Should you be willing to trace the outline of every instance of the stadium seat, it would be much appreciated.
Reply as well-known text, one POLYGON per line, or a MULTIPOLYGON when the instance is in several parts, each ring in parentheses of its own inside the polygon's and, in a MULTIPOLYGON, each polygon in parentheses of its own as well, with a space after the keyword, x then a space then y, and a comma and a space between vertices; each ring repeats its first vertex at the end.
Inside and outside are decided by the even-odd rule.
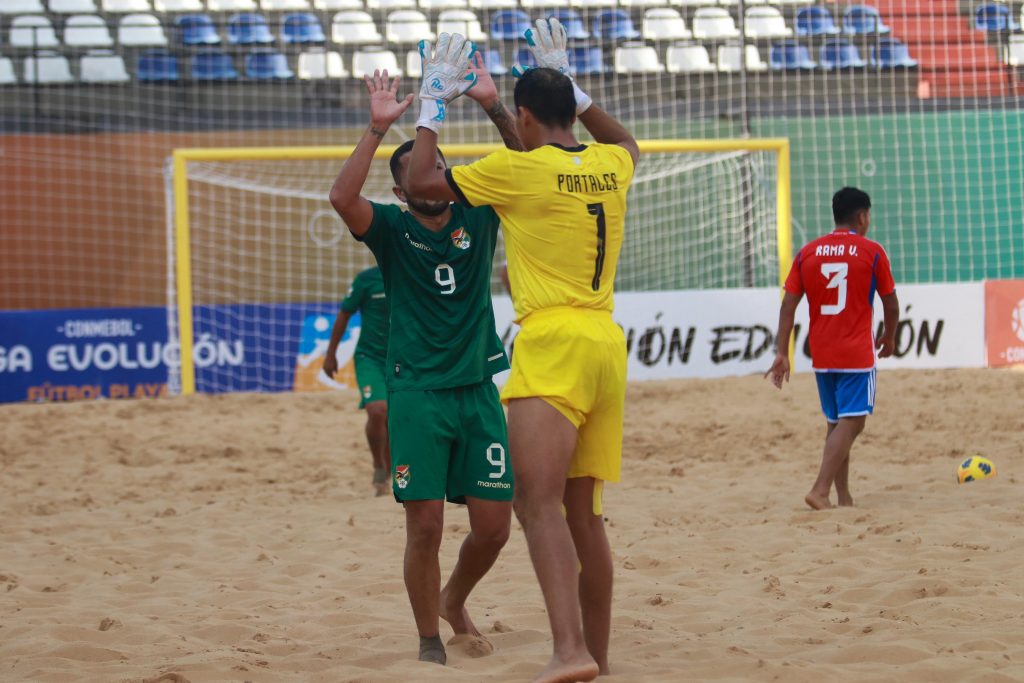
POLYGON ((617 74, 659 73, 664 71, 664 67, 658 60, 658 55, 655 49, 642 43, 627 42, 615 49, 614 56, 614 69, 617 74))
POLYGON ((205 8, 200 0, 154 0, 154 10, 160 13, 187 12, 202 12, 205 8))
POLYGON ((520 48, 515 55, 515 63, 526 68, 535 68, 537 65, 536 59, 532 53, 528 48, 520 48))
POLYGON ((586 9, 584 10, 603 8, 613 8, 617 6, 616 0, 570 0, 570 6, 576 8, 586 9))
POLYGON ((669 4, 679 7, 689 7, 696 8, 715 4, 713 0, 670 0, 669 4))
POLYGON ((703 40, 716 40, 738 38, 740 33, 731 15, 727 9, 712 7, 703 7, 696 10, 692 22, 692 32, 694 37, 703 40))
POLYGON ((620 0, 620 6, 625 7, 641 7, 662 6, 665 4, 665 0, 620 0))
POLYGON ((274 42, 274 38, 266 21, 262 15, 253 13, 246 13, 233 16, 229 19, 227 29, 228 42, 232 44, 243 45, 270 44, 274 42))
POLYGON ((532 26, 529 16, 521 10, 502 10, 495 13, 492 19, 490 35, 492 39, 503 40, 522 40, 525 31, 532 26))
POLYGON ((366 7, 370 9, 391 10, 415 8, 416 4, 415 0, 366 0, 366 7))
POLYGON ((886 34, 890 33, 890 28, 885 25, 877 9, 871 6, 859 5, 850 6, 845 12, 843 19, 843 32, 849 35, 865 35, 886 34))
POLYGON ((862 59, 856 47, 846 39, 828 39, 823 44, 820 51, 819 65, 824 69, 828 70, 850 68, 859 68, 867 66, 867 62, 862 59))
POLYGON ((162 24, 155 16, 147 14, 131 14, 123 17, 120 22, 118 30, 118 41, 121 45, 130 46, 148 46, 159 47, 166 46, 168 42, 162 24))
POLYGON ((782 14, 777 8, 766 6, 759 7, 755 6, 746 10, 745 19, 745 33, 748 38, 757 39, 766 39, 788 37, 793 36, 793 31, 786 24, 782 14))
POLYGON ((286 56, 280 52, 271 50, 253 52, 245 56, 245 74, 247 78, 258 80, 289 80, 295 78, 295 73, 290 69, 286 56))
POLYGON ((815 0, 773 0, 773 4, 784 6, 809 5, 815 0))
POLYGON ((797 36, 835 35, 840 33, 840 29, 836 25, 831 14, 828 9, 818 6, 813 6, 800 9, 796 16, 796 28, 795 32, 797 36))
POLYGON ((9 85, 17 83, 13 62, 9 57, 0 56, 0 85, 9 85))
POLYGON ((418 43, 421 39, 434 41, 436 36, 431 30, 426 16, 417 10, 398 10, 388 15, 385 27, 385 35, 387 42, 402 44, 418 43))
POLYGON ((297 66, 298 78, 302 80, 318 80, 344 78, 350 76, 344 66, 341 55, 337 52, 331 51, 326 52, 322 51, 300 53, 297 66))
POLYGON ((33 56, 27 57, 23 63, 23 82, 31 84, 65 84, 74 82, 67 57, 52 51, 40 51, 33 56))
POLYGON ((256 0, 206 0, 207 4, 207 9, 211 12, 241 12, 257 10, 256 0))
POLYGON ((570 70, 577 75, 605 74, 608 70, 603 61, 603 55, 600 47, 571 47, 568 52, 570 70))
POLYGON ((353 57, 352 76, 356 78, 362 78, 366 75, 372 75, 375 70, 387 70, 390 75, 402 75, 396 56, 393 52, 380 47, 365 47, 355 52, 353 57))
POLYGON ((429 11, 434 10, 454 9, 465 8, 468 4, 467 0, 419 0, 418 5, 420 9, 429 11))
MULTIPOLYGON (((720 45, 717 52, 717 63, 719 72, 739 72, 743 70, 741 59, 741 45, 720 45)), ((746 60, 746 71, 751 72, 762 72, 767 70, 768 66, 762 59, 759 51, 755 45, 747 44, 743 50, 746 60)))
MULTIPOLYGON (((1020 35, 1011 35, 1004 50, 1004 63, 1009 66, 1018 67, 1024 65, 1024 36, 1020 35)), ((875 63, 872 57, 872 66, 875 63)))
POLYGON ((361 11, 344 11, 336 14, 333 19, 332 28, 332 41, 339 44, 370 44, 383 42, 383 38, 378 31, 372 18, 368 13, 361 11))
POLYGON ((290 11, 309 10, 310 6, 308 0, 260 0, 260 6, 263 11, 290 11))
POLYGON ((712 72, 716 69, 710 60, 709 53, 703 45, 695 44, 680 44, 670 46, 666 53, 666 63, 667 71, 671 73, 703 73, 712 72))
POLYGON ((586 29, 583 19, 576 10, 567 8, 558 8, 547 14, 558 19, 565 29, 568 38, 574 40, 580 40, 589 38, 590 34, 586 29))
POLYGON ((46 10, 40 0, 4 0, 0 5, 0 14, 44 13, 46 10))
POLYGON ((642 37, 647 40, 672 40, 687 39, 692 37, 686 26, 683 18, 677 10, 669 8, 653 8, 645 11, 642 26, 642 37))
POLYGON ((338 10, 361 10, 364 6, 362 0, 314 0, 314 8, 321 10, 327 10, 331 11, 338 10))
POLYGON ((641 37, 641 33, 636 30, 628 12, 621 10, 607 10, 601 12, 593 19, 592 32, 595 38, 632 40, 641 37))
POLYGON ((484 62, 486 67, 491 75, 498 76, 507 74, 508 70, 502 62, 501 55, 497 50, 486 50, 484 53, 484 62))
POLYGON ((178 81, 180 77, 177 57, 164 50, 151 50, 140 55, 137 62, 136 76, 139 81, 146 82, 173 82, 178 81))
POLYGON ((80 81, 86 83, 126 83, 131 80, 122 57, 109 51, 92 51, 80 58, 79 65, 80 81))
POLYGON ((437 28, 437 34, 444 33, 459 33, 466 36, 472 41, 480 42, 488 40, 488 36, 482 29, 479 19, 472 11, 463 9, 451 9, 442 11, 438 17, 437 28))
POLYGON ((975 14, 975 28, 982 31, 997 32, 1020 29, 1019 25, 1015 23, 1007 6, 999 3, 990 3, 978 7, 975 14))
POLYGON ((228 54, 220 50, 210 50, 195 54, 192 58, 191 67, 191 75, 194 80, 236 80, 239 76, 231 58, 228 54))
POLYGON ((469 0, 469 7, 476 9, 487 9, 485 10, 516 8, 517 4, 516 0, 469 0))
POLYGON ((294 13, 285 16, 282 23, 281 40, 287 44, 317 44, 326 42, 326 36, 318 18, 313 13, 294 13))
POLYGON ((413 78, 418 78, 422 76, 422 60, 417 50, 409 50, 406 54, 404 75, 413 78))
POLYGON ((96 15, 74 15, 66 19, 63 40, 64 44, 71 47, 108 47, 113 45, 113 39, 104 20, 96 15))
POLYGON ((109 13, 118 13, 149 12, 153 10, 148 0, 103 0, 103 11, 109 13))
POLYGON ((807 47, 791 40, 772 44, 769 63, 772 70, 801 70, 814 69, 818 66, 811 58, 807 47))
POLYGON ((204 14, 180 15, 176 21, 178 40, 182 45, 213 45, 220 44, 221 40, 210 17, 204 14))
POLYGON ((48 18, 41 16, 30 15, 13 17, 8 35, 9 43, 12 47, 54 47, 60 45, 52 24, 48 18))
POLYGON ((520 5, 524 8, 530 9, 537 8, 565 8, 569 7, 569 0, 520 0, 520 5))
MULTIPOLYGON (((738 5, 740 0, 718 0, 718 5, 734 7, 738 5)), ((746 0, 745 5, 747 7, 758 5, 764 5, 768 4, 768 0, 746 0)), ((691 3, 697 5, 696 0, 691 0, 691 3)), ((709 4, 707 3, 700 3, 700 5, 709 4)))
POLYGON ((873 44, 870 49, 870 62, 871 66, 882 68, 913 68, 918 66, 918 62, 911 57, 908 47, 898 39, 884 38, 877 41, 877 44, 873 44))
POLYGON ((97 7, 94 0, 49 0, 48 5, 50 13, 61 14, 93 14, 97 12, 97 7))

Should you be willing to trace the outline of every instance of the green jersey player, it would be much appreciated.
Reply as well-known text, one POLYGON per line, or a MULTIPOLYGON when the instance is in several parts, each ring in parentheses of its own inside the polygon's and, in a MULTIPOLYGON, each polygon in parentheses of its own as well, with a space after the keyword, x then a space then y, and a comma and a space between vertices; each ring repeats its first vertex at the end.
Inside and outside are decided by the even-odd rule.
MULTIPOLYGON (((400 146, 390 159, 395 194, 409 209, 374 203, 360 196, 374 153, 392 123, 410 106, 412 95, 396 102, 399 79, 376 73, 365 81, 370 94, 371 123, 343 167, 331 191, 330 200, 355 237, 371 248, 381 269, 390 311, 390 331, 387 356, 388 419, 394 495, 406 508, 405 581, 420 638, 420 660, 444 664, 447 658, 439 633, 439 617, 444 618, 457 634, 482 639, 464 607, 468 594, 491 567, 508 538, 511 517, 512 469, 507 456, 507 428, 492 375, 509 367, 496 332, 490 294, 491 265, 499 227, 497 216, 489 207, 474 209, 410 197, 406 191, 412 141, 400 146), (449 581, 442 590, 438 558, 445 500, 468 505, 470 528, 449 581)), ((475 88, 469 93, 485 108, 509 147, 520 148, 511 113, 498 101, 497 90, 478 57, 474 62, 475 88)), ((444 169, 445 159, 438 152, 437 164, 444 169)))

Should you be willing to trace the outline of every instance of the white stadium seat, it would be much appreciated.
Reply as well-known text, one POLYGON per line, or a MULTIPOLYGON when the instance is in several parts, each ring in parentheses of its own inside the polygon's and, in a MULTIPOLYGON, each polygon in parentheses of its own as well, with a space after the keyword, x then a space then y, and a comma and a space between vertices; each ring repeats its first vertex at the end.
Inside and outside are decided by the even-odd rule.
POLYGON ((63 38, 65 45, 73 47, 108 47, 113 45, 113 40, 105 22, 102 18, 96 15, 73 15, 66 20, 63 38))
POLYGON ((361 10, 364 6, 362 0, 314 0, 314 8, 321 10, 361 10))
POLYGON ((299 80, 319 80, 344 78, 350 76, 344 66, 341 55, 336 51, 322 52, 309 51, 300 53, 298 60, 297 71, 299 80))
MULTIPOLYGON (((748 7, 754 5, 763 5, 768 4, 769 0, 746 0, 745 5, 748 7)), ((739 4, 739 0, 719 0, 718 4, 725 6, 736 6, 739 4)), ((778 0, 770 0, 774 3, 778 0)))
POLYGON ((183 12, 202 12, 205 8, 200 0, 154 0, 154 9, 158 12, 164 13, 183 12))
MULTIPOLYGON (((739 45, 723 45, 718 48, 717 60, 719 72, 740 72, 742 68, 740 55, 742 50, 739 45)), ((746 67, 748 72, 760 72, 767 71, 768 66, 762 59, 760 53, 755 45, 745 45, 746 67)))
POLYGON ((1020 66, 1024 65, 1024 36, 1019 35, 1010 35, 1004 54, 1004 62, 1010 66, 1020 66))
POLYGON ((372 18, 368 13, 360 11, 344 11, 336 14, 333 19, 332 28, 332 41, 339 44, 370 44, 383 42, 383 38, 378 31, 372 18))
POLYGON ((728 11, 722 8, 710 7, 702 7, 695 12, 692 23, 692 33, 697 39, 706 40, 713 40, 739 37, 739 32, 732 17, 728 11))
POLYGON ((30 15, 16 17, 12 20, 9 35, 9 42, 12 47, 54 47, 60 45, 52 24, 48 18, 41 16, 30 15))
POLYGON ((97 8, 94 0, 49 0, 48 4, 50 13, 67 14, 93 14, 97 12, 97 8))
POLYGON ((385 30, 386 42, 404 44, 417 43, 421 40, 433 40, 437 37, 431 30, 426 15, 416 10, 401 10, 390 13, 387 18, 385 30))
POLYGON ((384 10, 399 9, 410 9, 416 7, 416 0, 366 0, 366 7, 369 9, 380 9, 384 10))
POLYGON ((130 46, 150 46, 159 47, 166 46, 168 42, 163 27, 160 22, 155 16, 147 14, 130 14, 121 19, 118 31, 118 42, 123 45, 130 46))
POLYGON ((398 64, 397 58, 393 52, 377 47, 368 47, 356 51, 353 57, 352 75, 357 78, 361 78, 366 75, 372 75, 375 70, 388 70, 389 76, 402 74, 398 64))
POLYGON ((438 17, 437 34, 444 33, 458 33, 474 41, 479 42, 488 41, 488 35, 483 30, 477 15, 468 10, 454 9, 442 11, 438 17))
POLYGON ((658 60, 657 52, 653 47, 637 42, 629 42, 615 49, 614 58, 614 69, 616 73, 658 73, 664 71, 664 67, 658 60))
POLYGON ((25 83, 52 84, 74 83, 74 79, 71 74, 69 61, 65 56, 52 52, 41 52, 25 59, 23 65, 23 79, 25 83))
POLYGON ((260 0, 260 6, 262 10, 270 11, 293 10, 309 10, 310 6, 308 0, 260 0))
POLYGON ((666 63, 667 71, 671 73, 703 73, 712 72, 716 69, 711 62, 709 53, 703 45, 693 44, 691 45, 674 45, 669 47, 666 53, 666 63))
POLYGON ((13 63, 11 59, 7 57, 0 56, 0 85, 6 85, 15 84, 17 81, 13 63))
POLYGON ((712 0, 670 0, 669 3, 674 6, 685 7, 702 7, 712 3, 712 0))
POLYGON ((119 13, 146 12, 153 11, 148 0, 103 0, 103 11, 110 13, 119 13))
POLYGON ((616 0, 570 0, 570 6, 574 8, 590 9, 597 8, 612 8, 617 6, 616 0))
POLYGON ((125 83, 130 81, 130 77, 125 66, 124 59, 120 56, 108 51, 96 51, 82 56, 79 63, 80 69, 80 81, 88 83, 125 83))
POLYGON ((747 37, 756 39, 789 37, 793 35, 793 31, 786 25, 784 17, 779 10, 773 7, 753 7, 746 10, 745 30, 747 37))
POLYGON ((476 9, 510 9, 518 7, 516 0, 469 0, 469 7, 476 9))
POLYGON ((666 5, 665 0, 620 0, 620 6, 626 7, 660 6, 666 5))
POLYGON ((42 13, 46 11, 42 4, 41 0, 3 0, 0 4, 0 14, 42 13))
POLYGON ((691 33, 686 27, 684 20, 678 11, 670 8, 653 8, 645 11, 642 26, 642 35, 645 40, 672 40, 687 39, 691 37, 691 33))
POLYGON ((418 78, 422 76, 422 60, 417 50, 411 50, 406 53, 405 68, 405 75, 414 78, 418 78))
POLYGON ((465 8, 468 4, 467 0, 418 0, 418 6, 423 10, 434 10, 456 8, 465 8))
POLYGON ((520 6, 525 9, 544 8, 565 8, 569 7, 570 0, 520 0, 520 6))
POLYGON ((227 12, 238 11, 242 12, 256 10, 257 6, 255 0, 207 0, 207 9, 212 12, 227 12))

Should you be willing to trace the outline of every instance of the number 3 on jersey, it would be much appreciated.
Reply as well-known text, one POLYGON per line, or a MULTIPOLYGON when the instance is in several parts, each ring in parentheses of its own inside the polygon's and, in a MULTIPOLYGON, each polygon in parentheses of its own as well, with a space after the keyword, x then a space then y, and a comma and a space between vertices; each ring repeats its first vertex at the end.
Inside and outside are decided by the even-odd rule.
POLYGON ((446 263, 442 263, 435 268, 435 282, 442 288, 440 293, 444 295, 449 295, 455 292, 456 286, 454 271, 452 267, 446 263))
POLYGON ((823 276, 829 279, 826 289, 838 289, 838 300, 836 304, 822 305, 820 311, 822 315, 836 315, 840 313, 845 309, 847 300, 847 278, 849 271, 849 265, 846 263, 823 263, 821 266, 821 272, 823 276))

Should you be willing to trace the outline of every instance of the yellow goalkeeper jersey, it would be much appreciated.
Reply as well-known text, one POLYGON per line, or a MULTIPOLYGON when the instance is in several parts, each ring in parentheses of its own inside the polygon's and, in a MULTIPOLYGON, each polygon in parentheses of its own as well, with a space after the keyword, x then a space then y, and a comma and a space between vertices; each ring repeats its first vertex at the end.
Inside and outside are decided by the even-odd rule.
POLYGON ((613 284, 623 240, 627 193, 635 170, 630 153, 619 145, 593 143, 570 148, 549 144, 525 153, 502 149, 469 165, 453 167, 447 171, 448 182, 462 203, 472 206, 491 205, 501 219, 508 258, 508 274, 518 322, 539 309, 564 306, 613 311, 613 284))

